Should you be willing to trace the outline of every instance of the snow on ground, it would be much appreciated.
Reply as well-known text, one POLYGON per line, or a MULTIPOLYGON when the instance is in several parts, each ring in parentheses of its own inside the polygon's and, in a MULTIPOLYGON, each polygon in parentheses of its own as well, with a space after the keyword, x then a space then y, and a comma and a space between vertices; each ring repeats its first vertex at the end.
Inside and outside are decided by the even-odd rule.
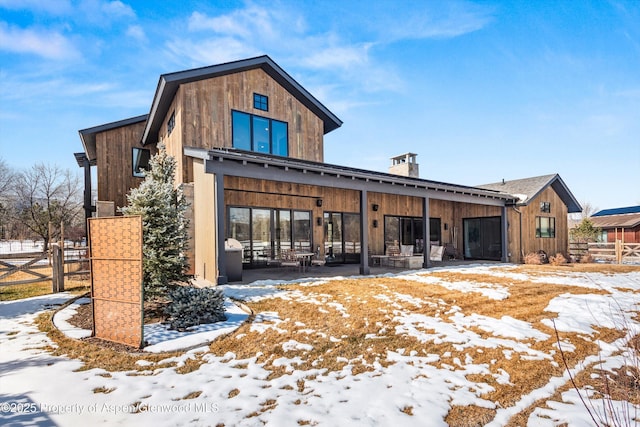
MULTIPOLYGON (((238 327, 248 316, 235 305, 227 304, 228 322, 204 325, 185 334, 167 330, 161 325, 145 326, 145 338, 152 344, 145 350, 157 352, 187 347, 196 347, 171 360, 181 365, 199 355, 205 362, 198 370, 179 375, 174 367, 157 366, 148 372, 107 372, 101 369, 80 370, 81 362, 50 354, 41 347, 53 344, 32 322, 38 313, 67 301, 72 295, 62 293, 0 304, 0 424, 52 426, 118 425, 157 426, 201 425, 252 426, 256 425, 295 426, 304 423, 331 426, 379 426, 393 425, 445 426, 444 418, 453 405, 471 405, 498 410, 491 426, 501 426, 538 399, 547 399, 569 380, 567 374, 549 379, 548 383, 522 397, 511 407, 503 408, 481 397, 493 390, 489 384, 469 380, 471 374, 492 375, 498 384, 512 384, 510 374, 503 369, 491 370, 489 364, 475 363, 471 356, 455 360, 455 366, 440 362, 444 356, 388 348, 386 365, 375 362, 372 371, 352 375, 349 362, 339 371, 327 372, 323 369, 300 370, 300 352, 312 350, 311 345, 292 339, 282 344, 283 354, 272 363, 285 368, 289 374, 274 378, 254 357, 239 359, 232 351, 220 357, 208 352, 207 342, 238 327)), ((640 272, 611 275, 595 273, 572 273, 529 276, 508 266, 457 267, 456 272, 570 285, 577 289, 576 294, 566 293, 551 300, 546 311, 559 314, 555 321, 558 330, 594 335, 593 327, 611 321, 611 326, 628 328, 632 332, 612 345, 602 346, 602 352, 575 365, 574 374, 589 364, 605 361, 608 368, 621 366, 621 356, 614 355, 640 327, 633 317, 639 309, 640 272), (611 294, 589 294, 584 289, 603 289, 611 294)), ((436 299, 421 299, 400 293, 382 293, 383 285, 376 299, 387 304, 395 325, 395 333, 414 336, 421 342, 449 342, 457 349, 501 348, 506 360, 516 354, 528 360, 552 360, 552 355, 534 348, 535 343, 550 337, 529 323, 506 316, 495 318, 475 313, 465 313, 436 299), (438 309, 438 317, 403 311, 400 303, 438 309)), ((346 321, 350 315, 345 307, 323 294, 281 289, 281 282, 263 281, 248 285, 224 285, 225 295, 249 302, 269 298, 308 303, 333 310, 346 321)), ((593 425, 575 390, 562 393, 562 402, 547 401, 547 408, 536 408, 529 418, 529 426, 582 426, 593 425)), ((447 283, 429 273, 446 269, 402 273, 393 277, 426 284, 433 283, 463 292, 475 292, 500 302, 509 296, 508 286, 470 281, 447 283)), ((259 332, 280 329, 284 323, 276 311, 257 314, 250 329, 259 332)), ((82 335, 67 322, 76 306, 72 305, 56 315, 55 324, 73 338, 82 335)), ((316 286, 330 279, 307 280, 303 286, 316 286)), ((305 334, 323 333, 312 329, 299 329, 305 334)), ((144 366, 152 363, 142 360, 137 364, 144 366)), ((297 322, 296 327, 305 328, 304 322, 297 322)), ((563 350, 573 351, 569 343, 563 350)), ((612 403, 624 407, 625 402, 612 403)))

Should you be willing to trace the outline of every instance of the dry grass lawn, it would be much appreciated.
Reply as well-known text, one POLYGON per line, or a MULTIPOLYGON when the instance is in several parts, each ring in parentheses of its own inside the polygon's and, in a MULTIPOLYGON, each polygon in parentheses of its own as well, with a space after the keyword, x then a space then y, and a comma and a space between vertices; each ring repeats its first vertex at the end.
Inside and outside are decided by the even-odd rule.
MULTIPOLYGON (((489 283, 508 289, 507 299, 496 300, 477 292, 461 292, 436 284, 417 283, 410 280, 390 277, 334 280, 314 285, 303 284, 282 286, 286 293, 246 303, 256 313, 277 313, 276 319, 268 320, 252 318, 233 333, 219 338, 210 345, 210 353, 221 357, 232 351, 238 360, 257 357, 257 362, 270 372, 270 379, 288 374, 286 368, 275 362, 282 357, 300 357, 299 370, 324 370, 324 376, 350 365, 352 375, 374 371, 377 366, 387 366, 396 362, 389 360, 389 351, 422 356, 438 355, 437 367, 458 366, 460 361, 472 360, 474 364, 486 365, 492 374, 469 374, 468 380, 489 385, 494 390, 479 397, 497 403, 498 407, 510 407, 527 394, 548 383, 551 378, 564 375, 565 364, 572 366, 599 351, 594 339, 610 343, 624 336, 625 331, 599 327, 595 337, 576 333, 559 333, 560 342, 574 347, 563 360, 557 346, 556 332, 540 321, 557 315, 544 311, 551 300, 563 294, 607 294, 606 290, 547 283, 539 283, 486 274, 472 274, 455 271, 441 271, 428 274, 445 282, 466 282, 489 283), (401 326, 398 316, 408 313, 434 317, 446 322, 455 311, 466 315, 478 314, 498 319, 507 316, 530 324, 535 329, 548 335, 546 340, 525 340, 531 349, 549 356, 545 359, 528 358, 515 351, 507 358, 504 347, 467 347, 444 341, 432 340, 425 342, 405 333, 398 333, 396 328, 401 326), (307 345, 304 349, 286 349, 286 343, 293 341, 307 345), (508 382, 495 380, 500 371, 510 373, 508 382), (261 321, 262 328, 255 328, 257 319, 261 321)), ((83 360, 86 369, 98 367, 108 370, 132 370, 141 371, 157 368, 155 364, 171 355, 143 356, 154 365, 141 367, 135 363, 141 356, 104 348, 94 344, 68 339, 51 326, 48 314, 39 317, 40 326, 58 345, 52 352, 83 360)), ((576 380, 580 386, 589 385, 600 391, 640 403, 640 384, 637 371, 621 372, 607 385, 593 365, 581 373, 576 380)), ((573 264, 566 266, 518 266, 509 271, 538 277, 575 272, 598 272, 612 275, 623 272, 640 271, 638 267, 607 265, 584 265, 573 264)), ((483 425, 494 418, 495 410, 472 406, 453 406, 445 420, 450 426, 468 426, 483 425)), ((206 354, 198 354, 176 369, 182 375, 197 370, 206 360, 206 354)), ((545 402, 538 402, 511 419, 509 426, 525 425, 528 416, 535 407, 543 406, 545 402)), ((472 327, 471 331, 481 338, 495 338, 492 334, 478 327, 472 327)), ((269 411, 277 402, 264 401, 262 411, 269 411)), ((636 355, 639 359, 640 338, 636 337, 634 343, 636 355)), ((234 388, 227 397, 232 399, 242 391, 234 388)), ((406 407, 401 411, 412 417, 414 408, 406 407)), ((556 399, 571 386, 566 385, 556 393, 556 399)), ((299 390, 305 390, 305 380, 300 380, 297 385, 299 390)), ((108 393, 108 390, 96 390, 95 393, 108 393)), ((437 331, 423 330, 429 334, 437 331)))

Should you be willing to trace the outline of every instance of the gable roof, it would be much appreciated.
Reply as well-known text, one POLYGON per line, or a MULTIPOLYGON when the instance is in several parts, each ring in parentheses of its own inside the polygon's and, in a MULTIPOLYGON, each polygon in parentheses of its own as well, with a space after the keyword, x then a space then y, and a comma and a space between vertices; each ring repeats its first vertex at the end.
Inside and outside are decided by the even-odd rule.
POLYGON ((640 213, 627 213, 625 214, 612 215, 596 216, 592 216, 590 219, 595 226, 601 228, 613 228, 617 227, 628 228, 634 228, 640 225, 640 213))
POLYGON ((592 215, 592 217, 596 217, 612 215, 630 214, 635 213, 640 213, 640 206, 630 206, 632 207, 627 207, 607 209, 601 210, 592 215))
POLYGON ((526 206, 540 194, 545 189, 549 186, 551 186, 568 208, 569 213, 581 212, 582 208, 558 174, 550 174, 541 176, 500 182, 476 186, 479 188, 489 189, 506 193, 514 196, 519 199, 518 205, 526 206))
POLYGON ((317 115, 323 121, 325 134, 342 126, 342 121, 330 111, 297 82, 268 56, 264 55, 257 57, 210 66, 161 75, 158 84, 149 115, 149 119, 143 133, 142 144, 157 142, 159 130, 175 95, 180 85, 221 76, 259 68, 263 70, 304 105, 317 115))
POLYGON ((113 122, 77 131, 78 132, 87 156, 90 161, 95 161, 97 156, 96 149, 96 134, 102 132, 146 121, 148 117, 146 114, 113 122))

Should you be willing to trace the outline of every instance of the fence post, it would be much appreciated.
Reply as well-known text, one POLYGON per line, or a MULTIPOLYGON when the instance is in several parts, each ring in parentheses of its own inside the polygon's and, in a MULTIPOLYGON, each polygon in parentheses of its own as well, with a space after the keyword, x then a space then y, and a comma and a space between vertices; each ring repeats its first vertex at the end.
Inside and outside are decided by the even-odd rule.
POLYGON ((622 241, 620 240, 616 240, 615 243, 615 252, 616 262, 617 264, 621 264, 622 262, 622 241))
POLYGON ((51 244, 52 258, 52 293, 64 292, 64 274, 63 249, 56 243, 51 244))

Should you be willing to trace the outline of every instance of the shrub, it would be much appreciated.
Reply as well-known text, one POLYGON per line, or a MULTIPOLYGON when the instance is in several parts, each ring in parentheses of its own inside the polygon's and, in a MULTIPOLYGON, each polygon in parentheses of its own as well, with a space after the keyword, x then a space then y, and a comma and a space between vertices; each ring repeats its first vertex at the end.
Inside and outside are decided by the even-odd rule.
POLYGON ((179 286, 168 294, 170 302, 166 309, 166 313, 169 319, 171 329, 184 330, 192 326, 208 323, 213 323, 226 320, 224 312, 224 296, 222 290, 215 288, 199 288, 188 286, 179 286))
POLYGON ((524 259, 524 263, 527 264, 539 265, 543 264, 538 253, 529 253, 525 255, 524 259))
POLYGON ((594 261, 592 256, 588 253, 585 254, 580 257, 579 263, 593 263, 594 261))
POLYGON ((562 253, 558 253, 554 256, 549 257, 549 262, 553 265, 555 266, 567 264, 568 260, 562 253))

